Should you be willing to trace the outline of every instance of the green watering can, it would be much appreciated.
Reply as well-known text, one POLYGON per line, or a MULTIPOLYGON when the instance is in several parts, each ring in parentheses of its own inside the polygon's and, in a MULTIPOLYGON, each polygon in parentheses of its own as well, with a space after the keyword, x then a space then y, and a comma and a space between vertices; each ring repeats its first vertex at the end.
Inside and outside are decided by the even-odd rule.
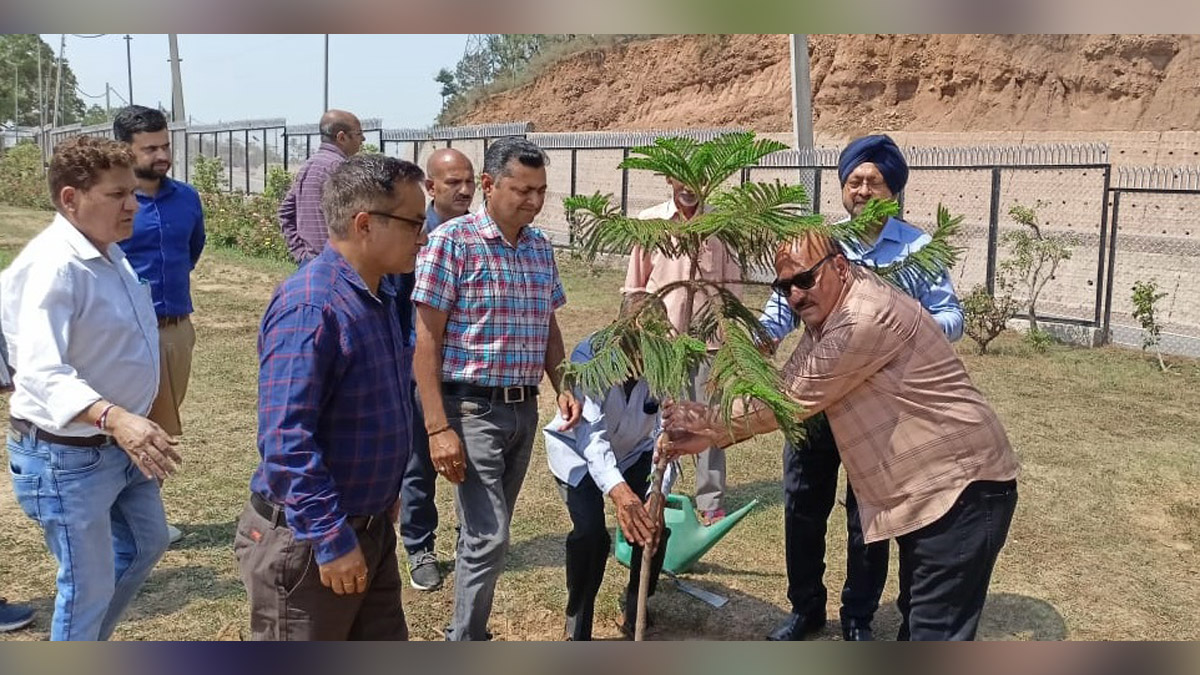
MULTIPOLYGON (((756 499, 712 525, 704 526, 697 517, 691 501, 687 496, 679 494, 668 494, 664 510, 665 525, 671 532, 666 549, 663 570, 676 574, 685 573, 711 548, 758 504, 756 499)), ((624 537, 623 532, 618 525, 614 554, 618 561, 629 567, 633 548, 624 537)))

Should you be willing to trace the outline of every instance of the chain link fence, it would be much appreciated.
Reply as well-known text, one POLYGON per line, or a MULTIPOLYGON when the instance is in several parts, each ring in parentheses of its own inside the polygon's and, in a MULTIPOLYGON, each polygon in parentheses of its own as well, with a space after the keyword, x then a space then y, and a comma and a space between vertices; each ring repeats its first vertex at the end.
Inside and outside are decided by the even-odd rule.
MULTIPOLYGON (((939 203, 964 219, 957 243, 964 250, 950 276, 961 295, 982 284, 994 290, 997 275, 1009 254, 1004 235, 1022 227, 1008 213, 1017 204, 1035 209, 1042 233, 1067 240, 1072 255, 1062 263, 1038 300, 1039 319, 1093 331, 1096 341, 1141 346, 1141 328, 1132 316, 1131 287, 1136 280, 1154 280, 1168 295, 1159 306, 1163 352, 1200 357, 1200 291, 1186 282, 1200 260, 1200 168, 1113 167, 1106 144, 904 148, 912 174, 900 201, 904 219, 927 230, 934 228, 939 203)), ((702 141, 743 128, 728 128, 619 132, 537 133, 527 122, 419 129, 383 129, 380 119, 363 119, 364 135, 384 153, 423 165, 436 149, 450 147, 462 150, 480 172, 488 145, 499 136, 523 135, 541 146, 549 156, 547 200, 537 224, 557 247, 573 244, 561 200, 570 195, 607 193, 625 214, 634 214, 671 198, 664 177, 618 168, 634 147, 652 144, 657 137, 676 135, 702 141)), ((225 189, 253 193, 263 191, 269 170, 277 165, 293 172, 320 146, 317 124, 289 125, 281 118, 201 125, 170 124, 175 154, 174 174, 188 181, 197 156, 221 158, 225 189)), ((775 152, 730 181, 788 182, 804 185, 813 211, 833 220, 846 217, 836 167, 839 148, 816 148, 775 152)), ((51 152, 56 143, 82 133, 112 137, 111 125, 73 126, 29 132, 51 152)))
POLYGON ((1111 282, 1107 290, 1104 324, 1115 344, 1141 347, 1143 334, 1140 323, 1133 318, 1132 288, 1137 281, 1152 281, 1168 295, 1156 304, 1156 318, 1162 328, 1160 349, 1165 353, 1200 357, 1200 288, 1194 283, 1200 264, 1200 167, 1175 168, 1153 167, 1120 167, 1111 191, 1112 223, 1117 234, 1111 246, 1107 275, 1111 282))

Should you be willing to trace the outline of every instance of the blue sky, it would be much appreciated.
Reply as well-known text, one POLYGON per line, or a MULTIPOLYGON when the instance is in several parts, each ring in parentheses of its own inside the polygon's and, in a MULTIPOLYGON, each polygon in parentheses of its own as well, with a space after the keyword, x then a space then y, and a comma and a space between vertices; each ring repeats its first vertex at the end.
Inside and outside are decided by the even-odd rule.
MULTIPOLYGON (((179 34, 179 45, 186 112, 197 123, 283 117, 291 124, 316 122, 323 109, 323 35, 205 35, 179 34)), ((441 106, 440 87, 432 78, 442 66, 452 69, 463 53, 468 35, 330 35, 330 106, 347 109, 363 118, 381 117, 386 128, 421 128, 431 125, 441 106)), ((66 57, 83 92, 97 99, 82 96, 86 104, 103 104, 106 82, 113 87, 112 105, 117 108, 128 95, 126 43, 120 33, 89 39, 66 34, 66 57)), ((135 34, 131 44, 135 103, 171 108, 170 76, 167 34, 135 34)), ((43 33, 42 38, 58 53, 61 35, 43 33)))

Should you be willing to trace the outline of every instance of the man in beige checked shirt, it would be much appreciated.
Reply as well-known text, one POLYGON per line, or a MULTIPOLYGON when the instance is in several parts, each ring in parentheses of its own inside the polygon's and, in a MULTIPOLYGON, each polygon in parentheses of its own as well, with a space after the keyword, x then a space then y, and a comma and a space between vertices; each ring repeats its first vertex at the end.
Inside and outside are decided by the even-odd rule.
MULTIPOLYGON (((1006 538, 1016 504, 1018 463, 998 418, 973 384, 942 330, 920 304, 870 272, 849 263, 831 239, 812 234, 781 249, 776 259, 777 285, 806 326, 804 336, 784 368, 782 382, 786 392, 805 407, 805 416, 826 412, 858 503, 867 543, 895 538, 899 547, 901 625, 898 640, 967 640, 974 639, 994 564, 1006 538)), ((697 453, 712 445, 726 447, 778 428, 771 414, 754 406, 724 425, 718 413, 699 403, 668 405, 664 418, 672 455, 697 453)))

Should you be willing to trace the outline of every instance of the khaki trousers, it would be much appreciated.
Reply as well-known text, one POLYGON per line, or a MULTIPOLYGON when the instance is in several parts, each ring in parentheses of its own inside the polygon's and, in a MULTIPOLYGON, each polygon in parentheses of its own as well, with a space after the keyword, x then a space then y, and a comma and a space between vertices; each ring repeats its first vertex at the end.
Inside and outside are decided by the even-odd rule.
POLYGON ((161 376, 157 395, 148 414, 149 419, 157 423, 170 435, 177 436, 182 435, 182 425, 179 411, 187 391, 195 342, 195 331, 189 317, 183 317, 176 323, 159 325, 160 365, 161 376))

